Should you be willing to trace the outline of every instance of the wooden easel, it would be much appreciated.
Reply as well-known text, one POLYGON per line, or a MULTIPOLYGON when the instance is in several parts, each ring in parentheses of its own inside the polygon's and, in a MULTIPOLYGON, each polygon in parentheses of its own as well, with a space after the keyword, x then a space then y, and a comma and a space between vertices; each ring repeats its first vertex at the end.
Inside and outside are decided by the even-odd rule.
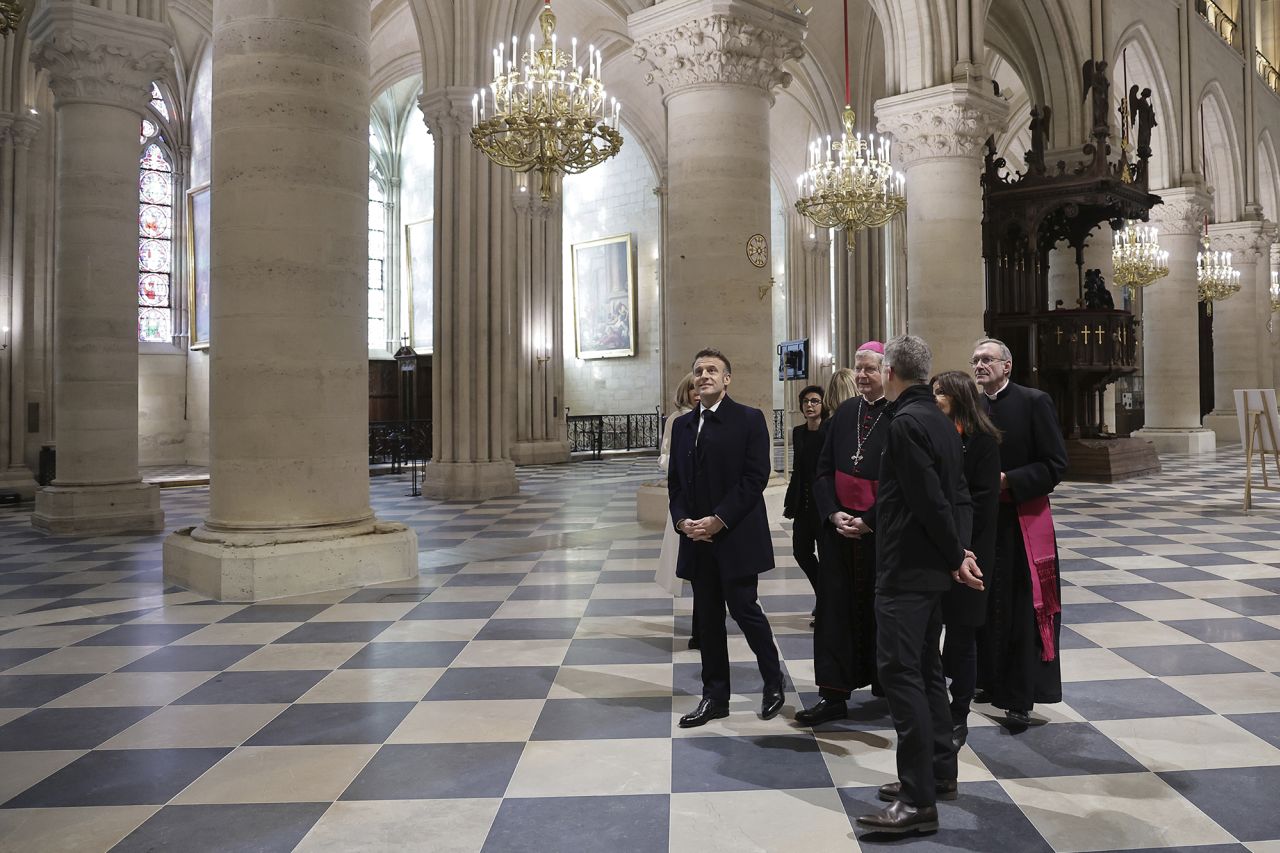
POLYGON ((1246 514, 1251 507, 1253 485, 1252 476, 1252 463, 1255 453, 1259 456, 1262 468, 1263 484, 1259 488, 1272 491, 1280 491, 1280 485, 1270 486, 1267 471, 1267 456, 1272 456, 1276 465, 1278 478, 1280 475, 1280 447, 1275 446, 1274 437, 1280 435, 1277 431, 1271 410, 1265 408, 1261 410, 1247 409, 1245 413, 1246 419, 1246 433, 1245 452, 1246 472, 1243 507, 1246 514), (1272 450, 1267 451, 1264 435, 1272 436, 1272 450))

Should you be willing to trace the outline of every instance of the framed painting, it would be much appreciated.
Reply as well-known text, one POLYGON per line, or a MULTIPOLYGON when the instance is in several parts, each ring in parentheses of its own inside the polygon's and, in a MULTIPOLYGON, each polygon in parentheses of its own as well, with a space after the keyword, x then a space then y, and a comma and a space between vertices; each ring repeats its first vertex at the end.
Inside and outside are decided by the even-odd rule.
POLYGON ((574 244, 571 248, 575 342, 578 359, 588 359, 635 356, 636 349, 636 300, 633 267, 632 236, 627 234, 574 244))
POLYGON ((187 256, 189 300, 190 349, 208 349, 210 337, 210 184, 205 184, 187 191, 187 235, 188 249, 187 256))

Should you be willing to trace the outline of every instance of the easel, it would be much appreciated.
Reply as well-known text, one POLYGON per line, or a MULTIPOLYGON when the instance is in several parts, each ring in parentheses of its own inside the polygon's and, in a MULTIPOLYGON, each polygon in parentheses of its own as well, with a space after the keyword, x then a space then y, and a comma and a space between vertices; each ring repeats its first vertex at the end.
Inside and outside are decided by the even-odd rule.
POLYGON ((1267 457, 1271 455, 1276 465, 1278 478, 1280 475, 1280 448, 1275 441, 1275 437, 1280 434, 1277 430, 1273 411, 1265 407, 1259 410, 1245 409, 1246 434, 1245 451, 1246 475, 1244 492, 1243 509, 1247 513, 1251 507, 1253 490, 1252 469, 1253 458, 1256 453, 1260 459, 1264 484, 1258 488, 1271 491, 1280 491, 1280 484, 1272 487, 1269 483, 1267 468, 1267 457))

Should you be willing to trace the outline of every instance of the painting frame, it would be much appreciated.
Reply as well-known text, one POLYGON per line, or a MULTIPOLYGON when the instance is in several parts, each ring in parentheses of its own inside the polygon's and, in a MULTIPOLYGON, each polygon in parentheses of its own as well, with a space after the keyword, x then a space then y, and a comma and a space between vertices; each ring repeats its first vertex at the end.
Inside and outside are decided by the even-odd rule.
POLYGON ((577 358, 584 360, 635 356, 637 347, 636 300, 634 251, 632 233, 628 233, 577 243, 570 245, 575 351, 577 358), (622 267, 625 267, 625 290, 622 285, 622 267))
POLYGON ((186 196, 187 229, 186 233, 187 253, 189 348, 193 350, 209 349, 211 320, 210 305, 210 182, 188 189, 186 196))

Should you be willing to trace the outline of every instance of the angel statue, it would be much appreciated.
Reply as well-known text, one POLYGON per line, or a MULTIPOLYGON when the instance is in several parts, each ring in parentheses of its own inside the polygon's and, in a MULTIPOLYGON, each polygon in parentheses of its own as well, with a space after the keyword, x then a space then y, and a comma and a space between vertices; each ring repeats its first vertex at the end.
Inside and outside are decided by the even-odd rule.
POLYGON ((1144 88, 1139 96, 1137 84, 1129 89, 1129 111, 1130 119, 1137 127, 1137 146, 1136 150, 1139 157, 1151 156, 1150 144, 1152 129, 1157 126, 1154 107, 1151 101, 1151 92, 1150 88, 1144 88))
POLYGON ((1110 107, 1109 92, 1110 83, 1106 75, 1107 64, 1105 60, 1097 61, 1090 59, 1083 64, 1082 73, 1083 92, 1086 97, 1092 94, 1093 132, 1106 134, 1109 127, 1109 111, 1110 107))

